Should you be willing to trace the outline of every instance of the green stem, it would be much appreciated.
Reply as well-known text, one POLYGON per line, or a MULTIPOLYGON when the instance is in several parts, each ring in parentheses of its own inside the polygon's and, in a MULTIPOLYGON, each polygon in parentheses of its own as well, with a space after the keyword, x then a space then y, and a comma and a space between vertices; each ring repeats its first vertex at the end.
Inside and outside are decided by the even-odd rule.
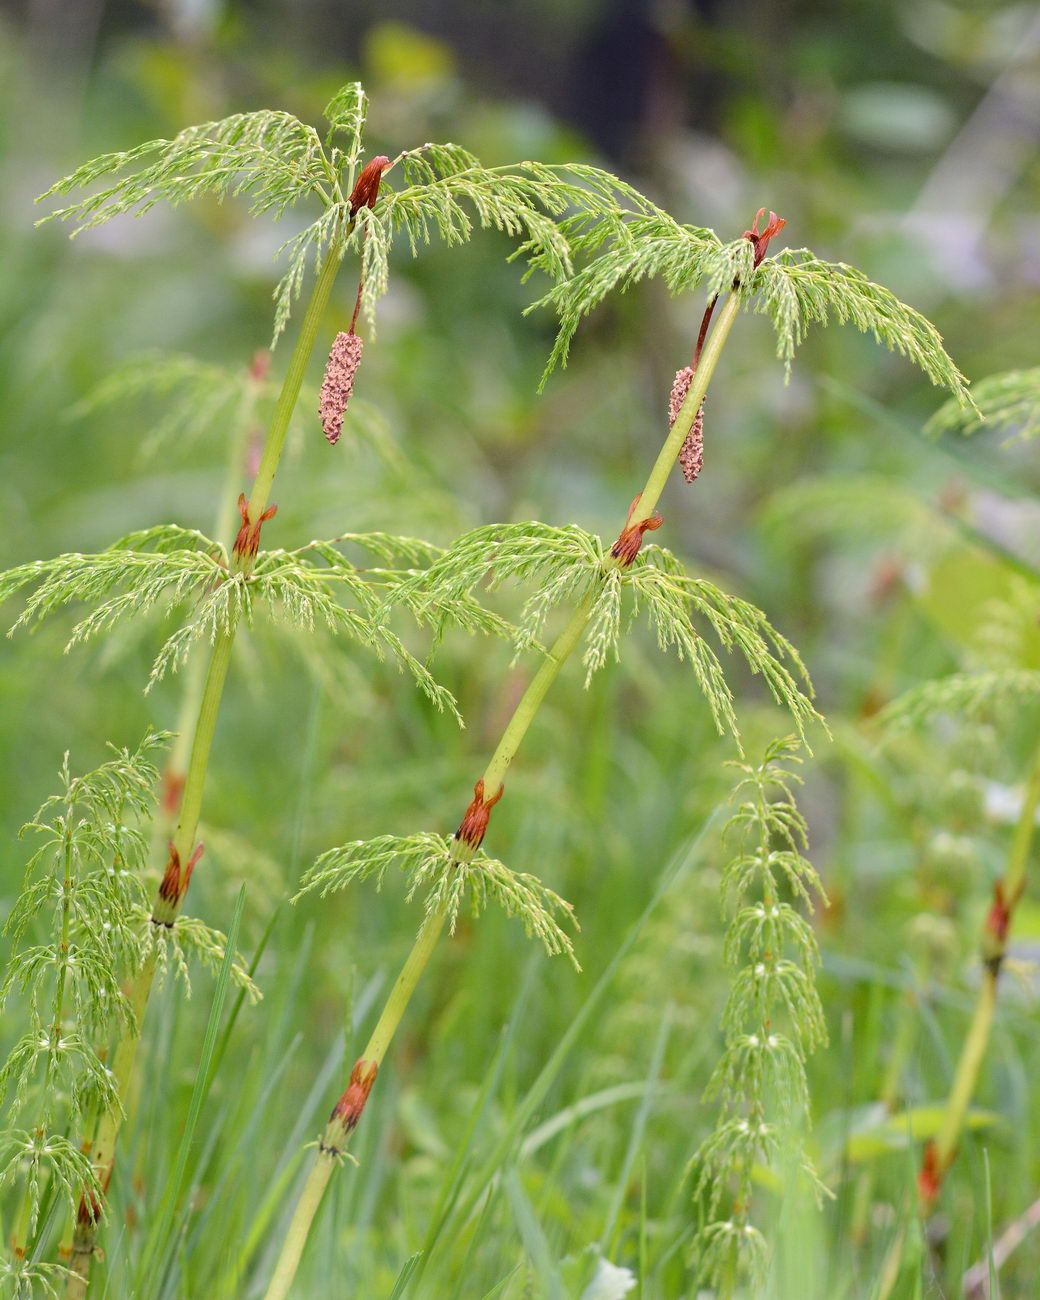
MULTIPOLYGON (((1025 876, 1034 834, 1037 811, 1040 806, 1040 754, 1038 752, 1029 775, 1003 878, 998 887, 998 900, 1008 911, 1006 923, 995 936, 988 925, 983 933, 982 950, 986 968, 967 1035, 964 1042, 945 1110, 943 1123, 934 1144, 934 1169, 936 1190, 954 1160, 991 1036, 996 1007, 1001 966, 1006 952, 1007 938, 1015 905, 1025 884, 1025 876)), ((923 1208, 928 1210, 934 1197, 923 1194, 923 1208)))
MULTIPOLYGON (((63 960, 57 977, 53 1009, 51 1030, 56 1050, 64 1015, 64 999, 70 950, 72 874, 73 868, 72 835, 72 820, 74 813, 74 805, 71 800, 66 805, 65 840, 63 857, 64 871, 62 898, 61 952, 63 960)), ((56 1051, 52 1051, 48 1056, 43 1088, 45 1105, 51 1096, 51 1081, 56 1051)))
POLYGON ((184 786, 179 817, 173 843, 183 865, 191 855, 200 818, 210 755, 225 684, 231 660, 236 629, 234 624, 219 632, 214 641, 207 670, 184 786))
MULTIPOLYGON (((260 382, 251 382, 242 403, 229 445, 225 474, 218 507, 214 516, 212 537, 232 539, 235 535, 237 515, 236 503, 245 461, 245 455, 261 389, 260 382)), ((196 652, 191 658, 184 672, 184 686, 173 743, 164 775, 166 787, 182 791, 192 740, 192 724, 198 715, 206 677, 207 665, 204 657, 196 652)), ((164 843, 172 834, 174 827, 170 823, 168 835, 161 834, 164 818, 157 825, 159 843, 164 843)))
POLYGON ((380 1065, 439 938, 445 921, 444 912, 434 912, 426 918, 393 987, 377 1023, 371 1034, 362 1056, 364 1060, 380 1065))
MULTIPOLYGON (((597 595, 595 587, 578 604, 519 701, 483 774, 485 797, 493 798, 552 683, 579 643, 592 615, 597 595)), ((324 1190, 361 1113, 346 1128, 338 1117, 342 1099, 327 1125, 315 1162, 295 1210, 265 1300, 284 1300, 292 1283, 324 1190)), ((668 475, 691 428, 715 370, 722 348, 741 304, 735 291, 726 301, 702 353, 689 390, 641 494, 638 512, 628 523, 645 519, 653 512, 668 475)), ((437 912, 425 921, 365 1050, 353 1069, 351 1082, 362 1067, 373 1064, 378 1068, 443 927, 444 916, 437 912)), ((457 861, 467 861, 475 849, 458 840, 453 849, 457 861)), ((610 555, 604 562, 604 575, 621 563, 610 555)))
MULTIPOLYGON (((341 260, 340 245, 335 241, 325 260, 309 300, 274 411, 248 505, 249 519, 258 520, 266 506, 302 383, 341 260)), ((200 817, 211 749, 224 688, 231 659, 237 623, 218 633, 211 648, 172 845, 183 868, 191 859, 200 817)), ((93 1150, 93 1162, 103 1192, 107 1194, 143 1023, 156 969, 155 956, 149 958, 131 981, 128 997, 133 1014, 133 1028, 118 1040, 112 1064, 121 1103, 101 1116, 93 1150)), ((81 1212, 74 1236, 73 1267, 66 1293, 70 1300, 84 1296, 97 1234, 97 1216, 81 1212)), ((172 925, 179 910, 179 900, 173 903, 159 894, 152 913, 164 924, 172 925)), ((230 580, 247 581, 255 557, 235 556, 230 580)))
MULTIPOLYGON (((64 1003, 70 950, 72 874, 73 870, 72 829, 74 802, 68 798, 65 808, 60 947, 62 962, 57 975, 51 1014, 51 1049, 48 1053, 42 1088, 43 1106, 38 1131, 42 1135, 49 1125, 53 1070, 60 1042, 61 1028, 64 1018, 64 1003)), ((10 1239, 15 1257, 23 1257, 27 1243, 30 1222, 33 1217, 32 1199, 29 1186, 25 1182, 14 1218, 15 1228, 10 1239)))
POLYGON ((721 352, 740 307, 741 299, 738 292, 732 292, 724 303, 700 356, 690 388, 644 487, 639 502, 639 519, 646 519, 653 513, 682 446, 691 429, 715 369, 721 352))
POLYGON ((257 520, 267 505, 291 420, 320 326, 341 261, 338 243, 334 241, 333 249, 326 258, 307 307, 274 412, 249 500, 249 518, 257 520))
POLYGON ((936 1139, 935 1151, 938 1170, 944 1172, 952 1162, 989 1042, 996 1005, 998 978, 987 970, 981 985, 969 1029, 963 1045, 945 1111, 943 1124, 936 1139))
POLYGON ((497 791, 533 719, 553 682, 580 640, 589 622, 596 597, 596 591, 592 590, 578 605, 548 652, 517 705, 489 762, 484 774, 484 789, 489 797, 497 791))
POLYGON ((284 1300, 294 1279, 311 1226, 324 1194, 325 1189, 335 1169, 336 1159, 319 1150, 295 1209, 272 1280, 265 1295, 265 1300, 284 1300))
MULTIPOLYGON (((345 1123, 341 1111, 342 1102, 334 1111, 327 1125, 289 1227, 265 1300, 284 1300, 295 1276, 310 1230, 325 1190, 351 1132, 360 1117, 360 1110, 345 1123)), ((377 1072, 421 975, 434 951, 445 921, 444 912, 436 912, 427 917, 398 977, 359 1061, 364 1068, 373 1067, 377 1072)))

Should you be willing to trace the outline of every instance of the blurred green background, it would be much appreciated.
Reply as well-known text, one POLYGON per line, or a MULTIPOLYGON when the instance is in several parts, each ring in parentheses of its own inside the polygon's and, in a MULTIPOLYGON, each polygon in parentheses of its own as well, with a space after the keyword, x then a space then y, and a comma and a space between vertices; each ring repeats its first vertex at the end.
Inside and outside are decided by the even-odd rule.
MULTIPOLYGON (((84 158, 262 105, 314 120, 339 84, 360 77, 371 96, 368 153, 454 139, 486 162, 589 160, 619 172, 681 219, 735 238, 764 205, 788 220, 782 241, 857 266, 934 319, 969 378, 1036 363, 1040 274, 1040 21, 1033 5, 956 3, 466 2, 400 3, 36 0, 0 8, 3 203, 0 242, 0 564, 98 547, 135 528, 165 520, 210 529, 223 481, 227 438, 218 418, 146 450, 167 409, 158 398, 80 414, 75 406, 114 367, 141 350, 173 351, 242 369, 269 339, 275 250, 306 218, 253 222, 236 202, 156 210, 68 240, 60 227, 33 228, 35 195, 84 158)), ((837 1200, 822 1209, 783 1207, 771 1295, 868 1296, 916 1169, 902 1129, 879 1109, 899 1010, 912 995, 914 1046, 895 1083, 896 1109, 942 1099, 971 1001, 975 936, 1006 840, 1007 806, 1036 727, 1029 715, 877 749, 873 715, 902 688, 989 657, 993 598, 1030 603, 1030 565, 1039 563, 1036 450, 991 436, 931 442, 920 431, 941 398, 914 371, 850 329, 810 337, 786 385, 766 321, 743 318, 708 402, 705 474, 694 488, 670 484, 661 539, 703 572, 758 603, 805 655, 835 739, 818 743, 804 802, 832 906, 819 921, 831 1046, 813 1063, 814 1151, 837 1200)), ((531 955, 518 929, 494 914, 446 944, 411 1009, 358 1144, 362 1168, 339 1179, 306 1262, 302 1294, 388 1295, 404 1260, 420 1246, 492 1059, 503 1056, 473 1140, 485 1158, 582 1007, 589 1017, 527 1127, 561 1119, 497 1185, 479 1229, 455 1227, 436 1244, 423 1295, 566 1295, 568 1260, 593 1242, 639 1274, 641 1297, 686 1296, 685 1248, 694 1225, 682 1169, 713 1119, 700 1094, 718 1052, 717 1020, 726 985, 715 886, 723 855, 697 837, 733 778, 689 677, 636 629, 618 665, 583 692, 577 668, 565 674, 530 734, 495 822, 493 850, 517 869, 536 871, 577 906, 583 976, 531 955), (678 872, 630 948, 624 946, 670 863, 678 872), (591 990, 621 952, 597 1003, 591 990)), ((222 927, 245 880, 247 953, 281 904, 259 975, 266 1000, 241 1014, 232 1044, 238 1093, 222 1079, 176 1294, 246 1294, 271 1265, 254 1230, 258 1195, 293 1178, 292 1152, 316 1131, 418 921, 393 887, 285 906, 297 875, 327 845, 385 832, 452 829, 529 669, 502 647, 449 638, 436 662, 468 720, 461 734, 390 668, 326 641, 307 648, 261 630, 239 640, 204 809, 207 856, 192 885, 191 909, 222 927)), ((333 453, 306 417, 277 490, 272 545, 373 528, 447 541, 476 522, 536 518, 613 535, 660 441, 673 371, 688 360, 703 306, 649 283, 600 309, 579 334, 569 369, 535 392, 554 329, 499 236, 482 232, 467 247, 398 259, 358 383, 355 423, 333 453)), ((15 898, 25 857, 15 832, 47 793, 66 748, 78 770, 177 715, 177 679, 142 694, 157 629, 63 656, 67 622, 0 642, 0 911, 15 898)), ((979 1104, 991 1115, 964 1149, 920 1269, 935 1294, 954 1295, 988 1239, 987 1177, 995 1229, 1024 1212, 1040 1191, 1035 980, 1028 967, 1007 993, 979 1104)), ((188 1005, 168 989, 151 1031, 169 1047, 169 1074, 153 1061, 141 1088, 186 1100, 209 993, 203 974, 188 1005)), ((1003 1271, 1004 1296, 1035 1296, 1040 1242, 1026 1240, 1003 1271)), ((750 749, 786 726, 748 680, 741 712, 750 749)), ((166 1169, 177 1136, 157 1122, 135 1128, 137 1168, 166 1169)), ((1036 895, 1017 921, 1018 957, 1040 952, 1036 895)), ((343 329, 354 303, 346 274, 326 328, 343 329)), ((119 1289, 132 1237, 111 1252, 111 1295, 119 1289)), ((1038 648, 1025 632, 1013 652, 1032 667, 1038 648)))

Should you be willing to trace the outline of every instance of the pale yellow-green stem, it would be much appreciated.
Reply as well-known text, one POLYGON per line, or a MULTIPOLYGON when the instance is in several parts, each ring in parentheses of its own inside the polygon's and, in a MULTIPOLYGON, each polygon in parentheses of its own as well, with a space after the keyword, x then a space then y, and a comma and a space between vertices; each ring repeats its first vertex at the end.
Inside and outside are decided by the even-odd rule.
POLYGON ((249 500, 249 518, 255 521, 263 512, 267 505, 291 420, 325 309, 328 303, 341 260, 341 253, 336 244, 326 258, 307 307, 274 412, 249 500))
POLYGON ((1040 800, 1040 756, 1038 752, 1029 775, 1004 874, 994 891, 994 901, 987 915, 983 931, 981 949, 985 967, 973 1015, 956 1069, 941 1128, 933 1144, 927 1151, 920 1181, 922 1210, 929 1211, 954 1160, 991 1036, 996 1007, 1000 974, 1006 952, 1008 935, 1015 908, 1023 890, 1040 800))
MULTIPOLYGON (((153 923, 171 927, 175 920, 187 885, 184 876, 194 853, 212 744, 238 624, 233 623, 214 638, 205 675, 167 871, 153 909, 153 923), (177 869, 171 880, 171 865, 177 869)), ((338 240, 326 257, 309 300, 274 411, 247 508, 247 518, 255 524, 264 513, 305 373, 342 257, 338 240)), ((91 1159, 103 1192, 107 1193, 131 1082, 140 1033, 157 965, 152 955, 132 979, 127 994, 133 1014, 134 1029, 121 1035, 111 1062, 121 1104, 100 1116, 91 1159)), ((73 1269, 65 1291, 70 1300, 84 1296, 102 1207, 82 1202, 73 1242, 73 1269)), ((232 580, 247 580, 256 556, 246 551, 235 553, 231 567, 232 580)))
MULTIPOLYGON (((444 914, 434 913, 424 924, 398 978, 368 1045, 353 1067, 348 1088, 333 1112, 291 1221, 265 1300, 283 1300, 288 1294, 325 1189, 351 1132, 356 1126, 386 1050, 443 927, 444 914)), ((485 770, 482 787, 487 799, 493 799, 549 688, 580 641, 593 613, 597 594, 594 588, 576 607, 520 699, 485 770)), ((692 427, 741 302, 735 291, 726 301, 701 354, 690 387, 626 526, 637 524, 651 516, 679 452, 692 427)), ((452 848, 454 860, 461 863, 471 857, 479 843, 469 844, 457 835, 452 848)), ((604 573, 621 566, 625 561, 611 555, 604 561, 604 573)))
MULTIPOLYGON (((645 520, 652 515, 681 448, 694 422, 740 304, 739 296, 733 292, 724 304, 703 350, 691 385, 638 500, 631 523, 645 520)), ((506 772, 533 718, 553 681, 579 641, 591 617, 597 594, 593 591, 578 605, 521 698, 484 773, 484 790, 490 798, 502 783, 506 772)), ((607 567, 617 567, 617 560, 608 559, 607 567)))
POLYGON ((356 1125, 381 1063, 422 973, 435 947, 445 922, 444 912, 435 912, 426 918, 365 1048, 352 1071, 349 1085, 330 1117, 289 1227, 265 1300, 284 1300, 295 1276, 310 1229, 329 1180, 356 1125))
MULTIPOLYGON (((235 627, 231 626, 218 632, 213 644, 205 679, 184 786, 179 817, 172 844, 182 865, 190 860, 200 819, 209 760, 222 698, 233 650, 235 627)), ((163 917, 164 923, 172 923, 173 915, 167 920, 163 917)), ((176 912, 179 903, 171 909, 176 912)))
POLYGON ((641 494, 635 520, 646 519, 653 513, 687 435, 691 429, 724 345, 740 307, 741 300, 737 292, 733 292, 725 301, 702 351, 690 387, 641 494))
MULTIPOLYGON (((249 384, 236 418, 228 449, 225 475, 218 506, 214 516, 212 536, 217 539, 233 538, 237 525, 238 513, 236 503, 245 464, 245 455, 262 383, 254 381, 249 384)), ((175 731, 164 773, 165 788, 181 792, 190 755, 194 722, 198 715, 207 672, 207 662, 201 654, 194 653, 183 671, 184 683, 175 731)), ((164 817, 157 820, 157 843, 164 843, 173 830, 172 818, 167 835, 162 833, 164 817)))
POLYGON ((490 797, 502 785, 506 773, 539 707, 564 664, 580 640, 588 624, 595 601, 596 592, 592 590, 579 604, 551 647, 514 710, 484 774, 484 789, 490 797))

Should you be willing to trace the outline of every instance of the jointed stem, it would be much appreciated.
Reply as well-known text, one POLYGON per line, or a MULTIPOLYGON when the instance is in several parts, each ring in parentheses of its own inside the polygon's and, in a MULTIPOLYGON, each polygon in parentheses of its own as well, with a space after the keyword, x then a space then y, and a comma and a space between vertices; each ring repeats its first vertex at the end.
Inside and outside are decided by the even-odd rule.
MULTIPOLYGON (((578 605, 521 698, 484 773, 484 789, 490 796, 502 784, 505 774, 550 686, 578 643, 589 622, 595 602, 593 591, 578 605)), ((633 520, 643 520, 652 515, 668 477, 702 402, 725 341, 739 308, 739 297, 732 293, 725 303, 701 356, 693 382, 640 496, 633 520)), ((610 559, 607 566, 616 567, 618 561, 610 559)))
POLYGON ((324 312, 329 300, 341 259, 339 246, 335 243, 326 258, 309 301, 276 405, 249 501, 249 518, 256 521, 267 505, 289 427, 324 312))
POLYGON ((190 758, 186 774, 179 818, 173 841, 182 863, 190 858, 200 818, 208 765, 219 711, 232 653, 235 633, 233 627, 219 632, 213 643, 195 729, 190 758))
POLYGON ((551 647, 514 710, 484 774, 484 790, 493 795, 503 782, 506 773, 537 711, 556 677, 580 640, 588 624, 595 601, 594 590, 581 601, 551 647))
MULTIPOLYGON (((236 419, 229 446, 225 476, 220 499, 214 518, 212 536, 218 539, 233 536, 237 516, 236 501, 240 487, 248 444, 261 384, 255 373, 236 419)), ((183 671, 184 682, 174 739, 164 773, 164 790, 179 798, 183 790, 193 736, 192 729, 199 712, 208 666, 201 654, 195 653, 183 671)), ((157 843, 165 843, 175 826, 164 817, 156 823, 157 843)), ((178 808, 175 803, 162 809, 168 816, 178 808)))
POLYGON ((657 504, 682 445, 691 428, 740 305, 739 295, 734 291, 725 301, 716 320, 715 325, 702 350, 693 380, 668 437, 663 445, 642 492, 639 504, 639 518, 644 519, 650 516, 657 504))
MULTIPOLYGON (((311 294, 274 411, 245 516, 255 523, 265 510, 308 363, 341 261, 341 245, 334 241, 311 294)), ((171 859, 186 867, 194 853, 212 744, 233 648, 236 623, 216 635, 208 661, 172 845, 171 859)), ((112 1065, 121 1105, 105 1112, 100 1118, 91 1158, 103 1192, 108 1190, 142 1027, 157 964, 154 956, 148 959, 132 979, 128 995, 135 1029, 125 1032, 116 1045, 112 1065)), ((102 1207, 83 1201, 74 1236, 72 1266, 66 1294, 72 1300, 84 1295, 102 1207)), ((153 911, 163 925, 173 925, 184 890, 173 900, 161 891, 153 911)), ((248 578, 256 556, 242 552, 235 555, 231 574, 248 578)))
POLYGON ((995 887, 993 904, 987 916, 981 944, 985 969, 972 1019, 955 1073, 941 1128, 933 1144, 927 1150, 919 1182, 922 1210, 930 1210, 954 1159, 990 1039, 997 1001, 999 980, 1014 910, 1025 886, 1025 875, 1034 834, 1037 811, 1040 806, 1040 756, 1038 752, 1030 771, 1003 878, 995 887))
POLYGON ((358 1063, 352 1072, 350 1084, 331 1116, 318 1147, 318 1152, 298 1202, 265 1300, 284 1300, 292 1283, 314 1218, 326 1187, 351 1133, 356 1125, 370 1087, 422 973, 433 952, 445 921, 444 912, 435 912, 426 918, 358 1063))
POLYGON ((363 1053, 363 1060, 379 1066, 382 1061, 406 1009, 420 977, 435 947, 444 925, 445 915, 441 912, 434 912, 426 918, 391 992, 363 1053))
MULTIPOLYGON (((368 1044, 352 1070, 350 1084, 332 1114, 294 1214, 265 1300, 285 1300, 295 1274, 314 1218, 335 1165, 360 1117, 381 1061, 444 925, 443 913, 433 913, 424 923, 368 1044)), ((580 601, 521 697, 483 774, 483 788, 487 799, 493 799, 525 735, 549 689, 586 630, 595 605, 595 589, 580 601)), ((626 527, 650 518, 681 448, 694 423, 729 332, 741 304, 734 291, 725 302, 700 357, 691 385, 641 494, 631 512, 626 527)), ((465 861, 476 849, 457 836, 453 848, 456 861, 465 861)), ((626 562, 611 555, 604 561, 604 574, 626 562)))

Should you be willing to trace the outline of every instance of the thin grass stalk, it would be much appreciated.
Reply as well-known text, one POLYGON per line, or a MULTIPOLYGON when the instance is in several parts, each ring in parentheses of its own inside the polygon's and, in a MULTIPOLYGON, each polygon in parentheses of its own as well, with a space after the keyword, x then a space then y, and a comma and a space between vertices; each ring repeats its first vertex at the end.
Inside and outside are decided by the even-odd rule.
MULTIPOLYGON (((918 1015, 919 988, 924 986, 926 973, 924 961, 914 972, 914 987, 906 990, 901 999, 897 1014, 891 1055, 884 1073, 878 1098, 885 1116, 890 1117, 896 1113, 900 1099, 901 1079, 915 1045, 918 1015)), ((854 1244, 862 1247, 869 1237, 872 1201, 876 1178, 874 1165, 868 1162, 856 1180, 850 1217, 850 1237, 854 1244)))
MULTIPOLYGON (((213 739, 238 625, 234 624, 218 633, 212 645, 204 679, 167 870, 158 892, 152 914, 153 924, 171 926, 178 915, 190 876, 213 739)), ((250 497, 243 513, 243 523, 259 531, 317 333, 341 262, 340 245, 334 241, 312 291, 272 418, 250 497)), ((124 1121, 143 1020, 153 984, 157 960, 154 950, 132 979, 126 994, 133 1014, 134 1031, 124 1032, 117 1043, 111 1065, 121 1103, 101 1115, 90 1155, 101 1187, 107 1193, 113 1170, 118 1139, 124 1121)), ((85 1295, 100 1219, 105 1207, 83 1199, 74 1235, 66 1297, 76 1300, 85 1295)), ((256 552, 244 547, 234 552, 231 572, 248 574, 254 566, 256 552)))
MULTIPOLYGON (((285 1300, 294 1279, 312 1225, 332 1173, 342 1159, 351 1134, 359 1122, 387 1048, 444 926, 444 912, 434 912, 427 918, 407 958, 367 1047, 352 1069, 349 1086, 333 1110, 291 1220, 265 1300, 285 1300)), ((594 590, 577 605, 515 708, 477 788, 491 794, 486 801, 478 794, 453 840, 454 862, 466 862, 479 846, 490 810, 501 791, 504 777, 548 690, 580 641, 591 617, 596 595, 594 590), (482 820, 478 838, 465 835, 464 829, 477 803, 482 820)), ((695 421, 741 302, 736 290, 725 301, 700 355, 690 387, 640 496, 636 498, 619 540, 641 530, 639 526, 650 520, 678 454, 695 421)), ((608 553, 603 566, 604 574, 631 561, 622 548, 620 554, 608 553)))
POLYGON ((991 1037, 997 1002, 999 983, 1015 909, 1024 891, 1028 861, 1035 831, 1035 822, 1040 800, 1040 756, 1038 752, 1029 774, 1004 874, 994 887, 994 898, 983 925, 980 947, 984 967, 983 976, 969 1028, 963 1044, 944 1114, 943 1124, 935 1140, 926 1146, 918 1179, 918 1191, 922 1214, 930 1213, 941 1190, 946 1174, 954 1162, 991 1037))

